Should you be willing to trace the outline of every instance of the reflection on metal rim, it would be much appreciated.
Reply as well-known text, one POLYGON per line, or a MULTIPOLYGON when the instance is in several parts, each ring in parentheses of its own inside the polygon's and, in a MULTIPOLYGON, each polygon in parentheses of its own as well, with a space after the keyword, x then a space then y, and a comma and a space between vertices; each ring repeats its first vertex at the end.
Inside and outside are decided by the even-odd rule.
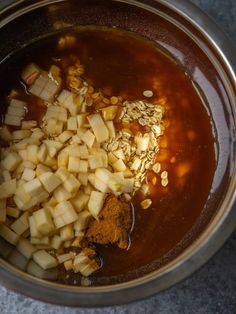
MULTIPOLYGON (((121 284, 99 287, 75 287, 52 283, 33 277, 18 270, 4 261, 0 261, 0 277, 3 284, 12 289, 26 294, 35 298, 39 298, 43 301, 59 304, 75 306, 101 306, 125 303, 141 299, 161 291, 169 287, 183 279, 204 264, 222 245, 232 232, 236 225, 236 211, 234 204, 236 197, 236 171, 234 164, 233 174, 224 199, 219 210, 201 236, 177 258, 162 268, 140 278, 121 284)), ((222 31, 202 12, 196 7, 188 1, 180 0, 177 2, 174 0, 157 0, 125 1, 114 0, 117 2, 122 2, 135 5, 155 13, 159 13, 155 7, 159 2, 164 6, 178 15, 183 17, 189 22, 214 46, 219 56, 227 71, 224 78, 228 88, 229 97, 235 98, 235 91, 232 86, 236 84, 236 72, 235 49, 230 41, 222 31)), ((0 12, 0 28, 19 16, 37 8, 66 1, 62 0, 26 1, 21 0, 0 12)), ((232 112, 235 125, 236 110, 236 106, 233 107, 232 112)), ((197 40, 194 34, 191 35, 197 40)))

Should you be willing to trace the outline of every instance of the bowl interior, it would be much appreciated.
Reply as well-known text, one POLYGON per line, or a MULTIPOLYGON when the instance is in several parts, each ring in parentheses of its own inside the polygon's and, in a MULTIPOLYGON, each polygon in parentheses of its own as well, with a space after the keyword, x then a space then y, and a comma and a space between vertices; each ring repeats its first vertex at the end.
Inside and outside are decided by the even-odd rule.
MULTIPOLYGON (((47 34, 76 25, 95 25, 114 26, 140 34, 156 42, 162 49, 173 57, 187 72, 191 77, 194 85, 204 103, 211 118, 213 132, 215 140, 216 166, 213 182, 207 201, 198 219, 190 230, 174 249, 160 259, 154 261, 150 264, 113 280, 109 278, 104 284, 121 282, 139 278, 156 270, 172 261, 194 242, 211 222, 217 213, 227 192, 234 169, 235 161, 235 156, 233 144, 235 128, 233 100, 235 93, 230 74, 219 52, 200 30, 195 27, 191 22, 164 4, 154 1, 102 1, 84 0, 72 1, 40 1, 31 6, 31 10, 25 10, 24 4, 19 4, 15 19, 5 22, 10 13, 14 13, 14 8, 2 14, 0 37, 4 44, 0 49, 0 70, 2 74, 12 53, 45 34, 47 34), (149 5, 153 6, 151 10, 149 5)), ((0 253, 4 260, 25 272, 27 262, 21 254, 0 238, 0 253)), ((57 275, 55 271, 47 271, 38 270, 37 276, 46 280, 55 280, 57 275)), ((0 110, 5 110, 1 106, 0 110)))

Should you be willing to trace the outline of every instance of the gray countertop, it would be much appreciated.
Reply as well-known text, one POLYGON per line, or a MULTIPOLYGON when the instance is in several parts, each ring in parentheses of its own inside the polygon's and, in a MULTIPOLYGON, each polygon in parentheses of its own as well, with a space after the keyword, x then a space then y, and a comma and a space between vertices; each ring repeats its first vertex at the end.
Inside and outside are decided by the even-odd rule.
MULTIPOLYGON (((39 314, 43 313, 52 314, 70 314, 80 313, 83 314, 92 314, 133 313, 138 314, 145 313, 169 313, 182 314, 186 313, 223 314, 231 314, 236 313, 236 231, 219 252, 203 267, 188 279, 178 284, 172 288, 162 293, 143 301, 127 305, 112 307, 101 309, 73 309, 45 304, 14 293, 0 286, 0 313, 4 314, 25 313, 23 314, 34 313, 39 314)), ((216 20, 236 44, 236 0, 191 0, 216 20)), ((7 0, 1 0, 7 3, 7 0)))

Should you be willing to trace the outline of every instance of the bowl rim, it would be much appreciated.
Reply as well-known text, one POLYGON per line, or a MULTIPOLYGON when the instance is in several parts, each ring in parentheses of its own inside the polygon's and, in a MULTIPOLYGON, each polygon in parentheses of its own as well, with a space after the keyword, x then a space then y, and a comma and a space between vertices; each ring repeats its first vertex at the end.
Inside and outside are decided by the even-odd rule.
MULTIPOLYGON (((232 232, 236 226, 236 207, 234 206, 236 198, 236 165, 234 165, 233 175, 220 209, 211 222, 197 239, 182 253, 172 262, 158 270, 152 272, 139 278, 115 285, 110 285, 98 287, 81 287, 67 286, 60 284, 55 284, 32 276, 21 271, 10 265, 5 261, 0 259, 0 282, 5 286, 17 292, 24 293, 28 296, 47 302, 61 305, 90 307, 93 306, 105 306, 126 303, 143 299, 166 289, 184 279, 208 261, 211 256, 220 248, 232 232)), ((235 58, 236 50, 234 46, 227 36, 208 15, 203 12, 195 5, 187 0, 156 0, 150 1, 140 0, 114 0, 112 1, 127 3, 143 7, 147 10, 158 11, 154 7, 144 2, 160 3, 172 10, 187 20, 205 36, 214 47, 226 66, 229 74, 233 82, 236 82, 236 62, 235 58), (196 15, 198 19, 196 22, 196 15)), ((0 12, 0 28, 18 16, 42 6, 55 3, 64 2, 68 0, 43 0, 39 2, 28 0, 20 0, 7 7, 0 12), (2 20, 3 16, 8 14, 8 11, 10 15, 2 20)), ((236 119, 236 106, 233 107, 234 123, 236 119)))

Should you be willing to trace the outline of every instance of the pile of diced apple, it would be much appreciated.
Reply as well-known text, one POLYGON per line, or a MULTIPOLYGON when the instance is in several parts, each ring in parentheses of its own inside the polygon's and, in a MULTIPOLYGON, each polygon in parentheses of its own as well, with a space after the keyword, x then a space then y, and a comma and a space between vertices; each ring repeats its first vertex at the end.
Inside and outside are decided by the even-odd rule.
MULTIPOLYGON (((37 124, 33 121, 22 121, 25 103, 17 100, 12 100, 5 117, 5 124, 21 126, 21 129, 11 132, 5 127, 0 130, 1 138, 8 131, 9 147, 2 149, 1 159, 0 210, 0 235, 18 248, 21 253, 28 258, 32 258, 44 269, 55 267, 59 261, 46 250, 60 250, 65 247, 78 246, 90 219, 98 219, 108 192, 117 195, 124 193, 132 194, 134 182, 131 170, 126 167, 123 150, 118 150, 113 153, 109 153, 102 148, 103 143, 115 137, 115 128, 113 122, 115 105, 100 113, 89 114, 86 110, 86 102, 82 95, 75 95, 67 90, 62 90, 57 97, 58 85, 45 75, 37 72, 37 68, 31 67, 24 77, 26 81, 31 83, 28 91, 48 102, 43 126, 39 128, 33 127, 37 124)), ((96 266, 82 253, 69 261, 64 259, 66 269, 73 269, 87 276, 96 266)))

